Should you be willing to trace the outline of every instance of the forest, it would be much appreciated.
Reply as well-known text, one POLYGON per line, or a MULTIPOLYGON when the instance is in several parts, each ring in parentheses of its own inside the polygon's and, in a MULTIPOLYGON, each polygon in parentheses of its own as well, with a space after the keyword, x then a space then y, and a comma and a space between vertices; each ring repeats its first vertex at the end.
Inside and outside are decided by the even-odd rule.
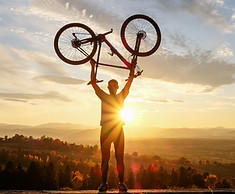
MULTIPOLYGON (((12 137, 5 136, 0 138, 0 189, 4 189, 51 190, 72 190, 97 189, 101 181, 101 175, 100 166, 101 158, 99 146, 95 145, 79 145, 70 143, 44 136, 36 138, 16 134, 12 137)), ((168 188, 172 189, 185 188, 235 188, 235 163, 223 163, 216 161, 202 160, 204 161, 191 161, 184 157, 179 158, 176 160, 163 158, 157 155, 140 155, 136 152, 131 153, 125 153, 125 181, 129 188, 148 189, 164 189, 168 188)), ((117 188, 118 180, 115 157, 113 151, 110 160, 108 180, 110 189, 117 188)))

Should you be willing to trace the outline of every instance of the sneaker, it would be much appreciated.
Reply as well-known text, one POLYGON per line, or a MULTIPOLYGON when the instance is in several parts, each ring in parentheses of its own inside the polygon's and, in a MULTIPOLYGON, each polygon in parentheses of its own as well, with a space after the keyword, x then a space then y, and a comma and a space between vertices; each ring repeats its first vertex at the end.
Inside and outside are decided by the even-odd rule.
POLYGON ((106 183, 102 183, 98 188, 98 189, 100 192, 107 191, 107 188, 108 184, 106 183))
POLYGON ((119 191, 124 192, 126 192, 128 189, 127 185, 125 183, 121 182, 119 184, 119 191))

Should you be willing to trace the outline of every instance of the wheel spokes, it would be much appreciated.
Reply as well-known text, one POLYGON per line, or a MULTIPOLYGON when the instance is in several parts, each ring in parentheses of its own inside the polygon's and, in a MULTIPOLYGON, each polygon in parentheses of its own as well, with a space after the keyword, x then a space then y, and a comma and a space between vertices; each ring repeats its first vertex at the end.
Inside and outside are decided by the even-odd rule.
POLYGON ((141 39, 141 43, 140 45, 139 52, 147 52, 152 49, 155 45, 157 40, 157 32, 150 22, 146 20, 142 19, 136 19, 134 20, 133 20, 127 25, 125 33, 125 38, 127 42, 128 45, 132 48, 134 48, 135 47, 136 39, 138 32, 143 31, 147 35, 145 37, 141 39))
POLYGON ((79 41, 90 38, 92 41, 91 37, 92 38, 89 32, 88 33, 85 29, 77 27, 72 27, 63 31, 58 41, 58 46, 60 51, 63 56, 72 61, 78 61, 83 60, 92 53, 93 48, 93 44, 92 42, 88 42, 80 45, 74 46, 76 44, 72 44, 76 38, 79 41), (75 35, 75 36, 73 35, 74 33, 75 35))

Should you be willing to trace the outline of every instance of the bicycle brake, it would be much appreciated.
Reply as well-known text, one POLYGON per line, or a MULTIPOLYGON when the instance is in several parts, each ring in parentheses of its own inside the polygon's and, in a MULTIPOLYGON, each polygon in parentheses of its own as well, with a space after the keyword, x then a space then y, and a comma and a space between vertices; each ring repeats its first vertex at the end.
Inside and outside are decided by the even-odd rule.
POLYGON ((139 71, 137 71, 137 72, 134 76, 135 78, 139 76, 143 73, 143 70, 139 71))

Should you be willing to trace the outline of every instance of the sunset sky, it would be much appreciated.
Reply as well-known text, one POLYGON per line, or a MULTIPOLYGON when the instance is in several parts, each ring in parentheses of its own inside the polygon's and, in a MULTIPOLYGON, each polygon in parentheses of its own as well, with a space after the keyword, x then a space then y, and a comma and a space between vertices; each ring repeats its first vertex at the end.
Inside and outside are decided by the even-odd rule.
MULTIPOLYGON (((64 25, 68 23, 77 22, 86 24, 96 33, 103 33, 113 28, 114 32, 106 38, 127 58, 131 55, 122 45, 120 37, 121 26, 125 19, 134 14, 138 13, 147 15, 154 19, 160 27, 162 35, 161 47, 152 56, 139 58, 138 65, 144 70, 143 75, 134 80, 130 93, 124 104, 135 111, 135 119, 126 125, 139 126, 170 127, 224 127, 235 128, 235 4, 235 0, 118 0, 31 0, 14 0, 8 1, 0 0, 0 112, 0 123, 15 124, 37 125, 50 122, 77 123, 98 127, 100 118, 100 101, 96 96, 91 86, 86 85, 89 81, 90 63, 76 66, 66 64, 56 56, 53 45, 54 37, 57 31, 64 25)), ((105 80, 99 85, 106 91, 107 81, 113 78, 118 80, 122 89, 129 72, 125 70, 101 67, 97 78, 105 80)), ((102 61, 114 64, 121 64, 117 57, 108 55, 107 46, 102 52, 102 61)))

